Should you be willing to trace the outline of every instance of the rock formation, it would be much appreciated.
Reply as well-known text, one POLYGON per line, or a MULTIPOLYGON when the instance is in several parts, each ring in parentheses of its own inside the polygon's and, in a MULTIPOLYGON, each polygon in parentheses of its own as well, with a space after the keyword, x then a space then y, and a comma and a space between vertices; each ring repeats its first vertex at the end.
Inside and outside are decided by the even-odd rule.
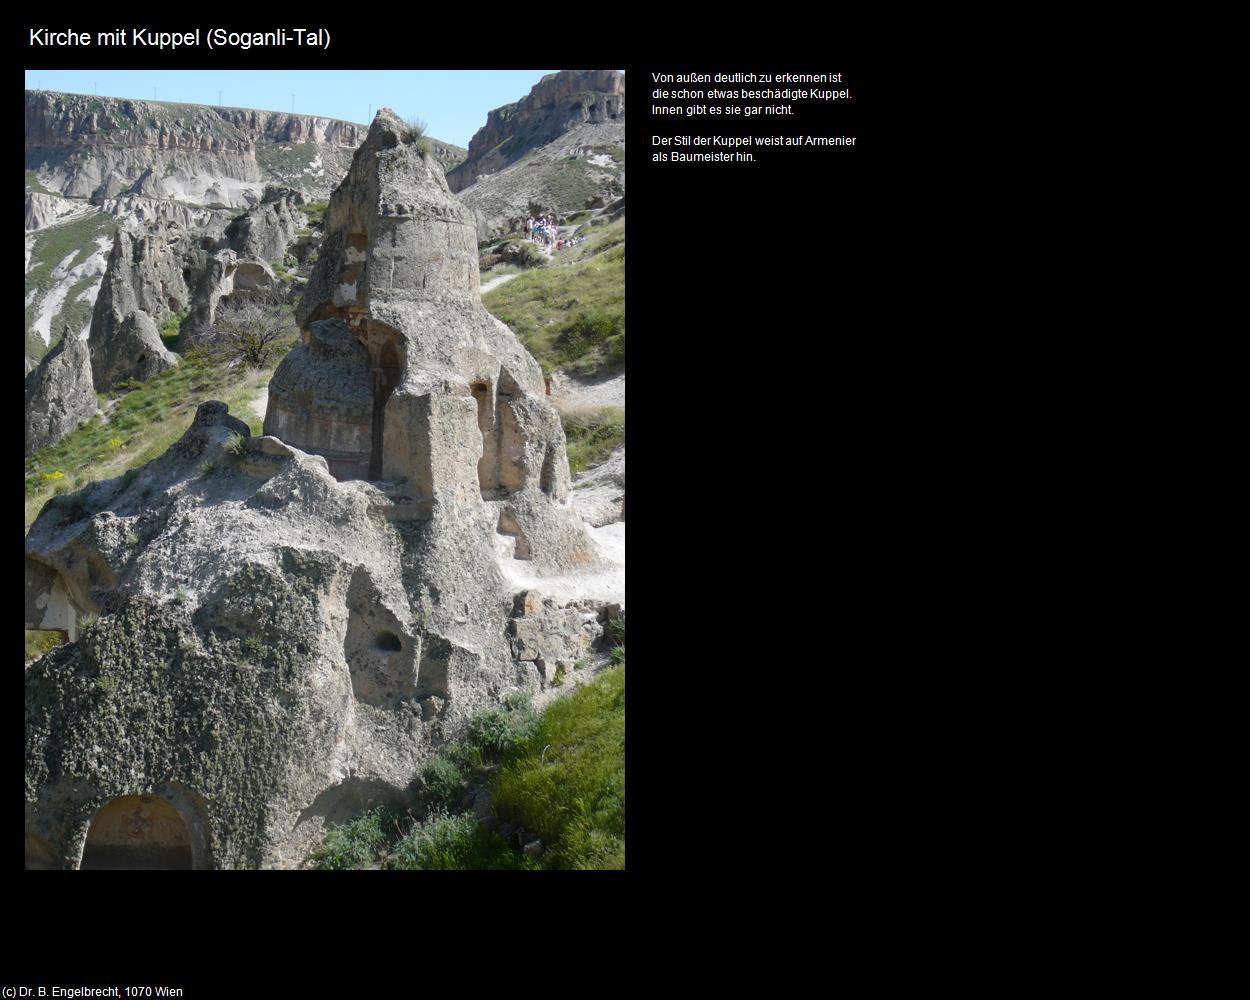
POLYGON ((28 191, 25 195, 25 231, 29 232, 47 227, 68 215, 83 211, 81 203, 51 195, 37 193, 28 191))
POLYGON ((176 242, 153 233, 137 236, 120 227, 116 234, 103 283, 94 307, 89 340, 93 378, 96 389, 102 391, 126 379, 144 380, 177 364, 179 359, 164 347, 157 324, 166 317, 184 308, 190 299, 176 242))
POLYGON ((54 444, 97 411, 97 401, 92 382, 91 358, 87 343, 66 327, 59 342, 25 378, 25 455, 29 456, 39 449, 54 444))
POLYGON ((544 77, 521 102, 490 111, 487 122, 471 139, 467 160, 447 173, 449 187, 471 211, 480 242, 517 229, 528 213, 566 216, 624 195, 625 81, 623 74, 611 70, 565 71, 544 77))
POLYGON ((480 301, 475 231, 463 207, 450 194, 442 173, 395 116, 380 112, 345 179, 330 201, 320 256, 296 314, 304 341, 286 357, 271 381, 265 432, 326 458, 342 478, 405 479, 418 510, 430 511, 438 500, 471 508, 496 508, 496 522, 514 523, 536 563, 568 567, 586 558, 568 502, 569 478, 562 423, 546 399, 541 369, 508 328, 489 314, 480 301), (335 405, 344 407, 344 420, 327 420, 318 408, 314 385, 333 387, 335 405), (361 414, 358 388, 367 374, 371 389, 370 413, 361 414), (314 325, 325 320, 338 321, 334 327, 314 325), (344 369, 354 366, 359 375, 350 378, 344 369), (349 337, 365 348, 357 352, 349 337))
POLYGON ((253 439, 221 402, 203 403, 184 438, 142 469, 49 501, 26 537, 26 627, 59 628, 73 640, 38 659, 26 673, 26 867, 157 864, 216 868, 289 867, 299 863, 327 823, 381 802, 405 804, 421 764, 478 710, 518 690, 537 690, 599 640, 607 610, 582 602, 561 607, 533 592, 515 594, 500 571, 500 549, 531 557, 537 570, 592 564, 590 538, 571 512, 563 432, 545 397, 539 366, 479 302, 474 230, 438 169, 391 112, 380 112, 326 214, 326 244, 298 312, 303 338, 274 376, 263 438, 253 439), (119 816, 134 816, 142 837, 126 844, 119 816))
POLYGON ((307 218, 301 210, 305 200, 300 192, 285 188, 267 187, 264 192, 261 202, 226 227, 225 235, 230 247, 241 257, 251 257, 263 261, 282 260, 290 243, 294 241, 299 230, 307 227, 307 218))
POLYGON ((222 299, 229 297, 234 292, 235 278, 239 265, 237 254, 228 248, 213 252, 200 250, 188 255, 188 270, 192 275, 191 308, 181 328, 185 344, 192 346, 202 343, 210 338, 218 307, 222 299))

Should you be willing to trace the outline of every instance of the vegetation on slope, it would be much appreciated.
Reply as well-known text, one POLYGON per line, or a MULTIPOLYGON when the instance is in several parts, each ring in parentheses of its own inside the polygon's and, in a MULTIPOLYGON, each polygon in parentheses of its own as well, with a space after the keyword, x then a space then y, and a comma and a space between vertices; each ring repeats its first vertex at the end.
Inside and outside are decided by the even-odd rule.
POLYGON ((80 296, 98 280, 98 276, 79 279, 71 286, 49 328, 50 338, 47 344, 32 328, 39 313, 42 299, 53 285, 52 272, 63 262, 67 262, 67 270, 82 264, 97 248, 96 239, 106 235, 111 238, 116 224, 114 219, 102 213, 93 213, 86 216, 50 226, 35 233, 29 271, 25 277, 25 292, 28 303, 25 307, 25 356, 38 360, 60 339, 63 326, 67 322, 76 333, 88 324, 93 307, 92 303, 78 300, 80 296))
POLYGON ((397 870, 542 869, 622 869, 625 857, 624 732, 624 619, 613 624, 613 667, 537 714, 526 696, 515 696, 503 706, 486 710, 472 720, 464 737, 426 765, 420 777, 424 818, 419 822, 382 806, 331 830, 310 860, 320 869, 383 867, 397 870), (481 823, 470 809, 469 791, 475 783, 488 789, 495 809, 493 822, 481 823), (498 832, 501 824, 544 842, 540 857, 527 856, 498 832))
POLYGON ((616 448, 625 442, 625 412, 623 408, 610 406, 581 411, 561 411, 561 417, 567 441, 567 451, 570 471, 574 476, 606 459, 616 448))
POLYGON ((589 376, 619 370, 625 363, 625 249, 623 242, 604 252, 569 264, 530 271, 486 293, 482 301, 489 311, 512 329, 548 373, 559 366, 577 375, 589 376))
POLYGON ((25 461, 25 531, 51 496, 78 488, 87 483, 118 476, 159 456, 187 430, 200 403, 217 398, 229 404, 231 413, 248 423, 254 434, 259 434, 263 421, 248 405, 266 384, 282 353, 278 351, 264 368, 250 369, 199 351, 189 353, 178 366, 143 383, 121 383, 111 394, 101 396, 101 406, 109 412, 107 418, 99 414, 54 445, 39 451, 25 461))
POLYGON ((29 170, 25 170, 25 190, 43 194, 54 194, 43 185, 39 179, 37 171, 29 170))

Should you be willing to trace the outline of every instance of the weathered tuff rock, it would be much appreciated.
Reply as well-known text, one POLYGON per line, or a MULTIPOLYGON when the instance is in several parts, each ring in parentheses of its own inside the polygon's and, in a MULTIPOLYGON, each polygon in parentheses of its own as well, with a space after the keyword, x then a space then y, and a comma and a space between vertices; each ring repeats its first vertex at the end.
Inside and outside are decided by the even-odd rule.
POLYGON ((425 760, 478 710, 518 690, 537 691, 559 656, 570 661, 587 654, 603 633, 598 608, 586 602, 564 609, 535 595, 509 595, 489 554, 494 525, 490 517, 409 519, 395 484, 334 480, 324 460, 270 438, 248 439, 246 426, 217 402, 202 404, 190 429, 166 454, 134 473, 56 498, 41 512, 27 539, 26 626, 63 629, 75 640, 35 662, 26 673, 27 867, 77 867, 92 850, 87 829, 107 804, 142 795, 174 808, 189 867, 294 867, 327 824, 377 803, 407 804, 410 785, 425 760))
POLYGON ((462 206, 451 196, 439 165, 424 155, 403 123, 386 109, 379 113, 344 182, 331 197, 319 259, 296 313, 304 339, 281 363, 270 384, 265 433, 327 458, 337 477, 405 482, 416 517, 441 509, 451 517, 489 515, 538 567, 569 569, 588 565, 594 557, 569 502, 569 476, 564 434, 557 414, 546 400, 541 369, 508 328, 489 314, 480 301, 475 231, 462 206))
POLYGON ((97 402, 93 386, 90 354, 86 341, 79 338, 66 326, 58 343, 25 378, 25 455, 30 456, 36 451, 55 443, 96 412, 97 402))
POLYGON ((157 324, 166 317, 183 308, 190 297, 183 274, 181 254, 175 242, 154 233, 135 235, 120 226, 116 235, 101 289, 94 305, 89 342, 94 385, 101 391, 121 381, 132 378, 144 380, 177 364, 179 359, 164 347, 157 324))
POLYGON ((184 438, 140 470, 51 500, 31 527, 26 544, 26 627, 61 628, 72 641, 39 659, 26 672, 26 866, 93 867, 166 859, 167 867, 294 867, 327 825, 378 803, 410 804, 410 787, 425 759, 461 732, 474 712, 519 690, 536 691, 602 639, 601 609, 587 601, 561 607, 533 592, 516 596, 500 569, 500 536, 544 567, 591 563, 589 536, 572 513, 563 436, 535 361, 479 304, 474 231, 441 175, 390 111, 382 111, 329 206, 325 247, 298 313, 304 336, 272 383, 264 437, 254 441, 221 402, 203 403, 184 438), (346 438, 358 466, 332 468, 324 455, 346 438))
POLYGON ((267 187, 261 202, 226 227, 225 235, 230 247, 241 257, 252 257, 263 261, 282 260, 290 243, 296 238, 297 231, 307 226, 307 219, 301 208, 305 202, 302 194, 291 189, 267 187))
POLYGON ((197 250, 187 255, 188 270, 193 274, 190 310, 181 327, 184 342, 191 347, 209 339, 219 304, 234 292, 236 273, 239 267, 238 255, 232 250, 222 249, 215 252, 197 250))

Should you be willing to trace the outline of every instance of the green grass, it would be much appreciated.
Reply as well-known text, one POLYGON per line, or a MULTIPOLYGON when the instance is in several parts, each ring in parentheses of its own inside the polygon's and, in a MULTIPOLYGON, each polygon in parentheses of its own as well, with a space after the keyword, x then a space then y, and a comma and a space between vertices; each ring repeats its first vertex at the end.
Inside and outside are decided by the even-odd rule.
POLYGON ((303 208, 304 213, 306 214, 312 224, 319 225, 323 223, 325 214, 328 208, 329 201, 320 201, 307 204, 303 208))
POLYGON ((378 853, 390 841, 398 816, 393 811, 384 807, 377 807, 329 831, 322 844, 311 856, 315 868, 319 870, 335 870, 360 869, 374 861, 378 853))
POLYGON ((584 208, 587 202, 600 193, 601 183, 592 177, 588 163, 577 157, 571 157, 557 162, 544 164, 540 169, 539 185, 545 197, 551 201, 558 212, 570 212, 584 208))
MULTIPOLYGON (((427 764, 420 779, 427 816, 404 831, 395 814, 375 809, 331 831, 312 858, 317 867, 360 868, 376 861, 393 870, 568 869, 620 869, 624 867, 624 683, 623 645, 619 665, 537 714, 526 696, 514 696, 503 706, 477 713, 463 739, 427 764), (541 858, 529 859, 497 833, 481 825, 471 813, 453 813, 467 770, 488 781, 497 817, 545 841, 541 858)), ((610 638, 624 642, 624 619, 610 627, 610 638)))
POLYGON ((62 634, 55 631, 31 630, 25 630, 25 662, 29 662, 62 643, 62 634))
POLYGON ((180 341, 180 327, 189 312, 185 309, 177 313, 167 316, 161 323, 159 332, 166 348, 172 350, 176 349, 180 341))
POLYGON ((625 246, 619 245, 594 257, 563 266, 531 271, 487 293, 482 300, 487 309, 514 331, 547 372, 562 366, 585 376, 618 369, 625 362, 625 246))
POLYGON ((107 422, 99 414, 54 445, 31 456, 25 462, 25 527, 27 531, 41 508, 53 494, 77 489, 88 482, 112 478, 158 457, 188 429, 198 404, 212 398, 227 402, 231 413, 248 423, 254 436, 260 433, 263 420, 247 405, 267 383, 274 368, 286 351, 285 345, 264 369, 232 369, 200 352, 189 353, 178 366, 143 383, 124 382, 114 390, 113 397, 120 397, 107 422))
POLYGON ((387 868, 397 870, 467 870, 530 869, 538 866, 522 857, 496 833, 486 830, 470 814, 454 815, 436 813, 414 828, 399 843, 386 864, 387 868))
POLYGON ((578 411, 561 414, 567 442, 567 450, 570 472, 575 475, 597 464, 607 458, 613 450, 625 442, 625 409, 617 407, 602 407, 587 411, 578 411))
POLYGON ((621 244, 625 243, 625 220, 623 216, 613 221, 586 231, 586 241, 566 251, 561 251, 554 256, 554 261, 562 264, 587 259, 621 244))
POLYGON ((43 194, 55 194, 44 186, 40 181, 36 171, 29 170, 25 170, 25 190, 43 194))
POLYGON ((546 753, 531 743, 528 753, 502 770, 492 794, 496 815, 524 827, 531 834, 542 839, 546 849, 541 861, 544 868, 573 869, 625 868, 625 668, 623 663, 549 706, 542 719, 540 738, 546 753))

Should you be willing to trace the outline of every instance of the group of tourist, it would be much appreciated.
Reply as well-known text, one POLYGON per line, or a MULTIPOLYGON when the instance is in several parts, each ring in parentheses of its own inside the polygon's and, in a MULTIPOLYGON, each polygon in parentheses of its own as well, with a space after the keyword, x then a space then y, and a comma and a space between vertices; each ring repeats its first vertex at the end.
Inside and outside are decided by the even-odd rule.
POLYGON ((559 251, 585 241, 585 237, 563 239, 558 237, 558 225, 555 219, 545 216, 541 216, 536 219, 532 217, 527 218, 525 225, 525 233, 527 237, 537 244, 545 248, 548 253, 559 251))
POLYGON ((537 219, 531 217, 526 220, 525 229, 526 235, 536 243, 545 246, 554 246, 558 241, 558 227, 555 220, 546 216, 542 216, 537 219))

